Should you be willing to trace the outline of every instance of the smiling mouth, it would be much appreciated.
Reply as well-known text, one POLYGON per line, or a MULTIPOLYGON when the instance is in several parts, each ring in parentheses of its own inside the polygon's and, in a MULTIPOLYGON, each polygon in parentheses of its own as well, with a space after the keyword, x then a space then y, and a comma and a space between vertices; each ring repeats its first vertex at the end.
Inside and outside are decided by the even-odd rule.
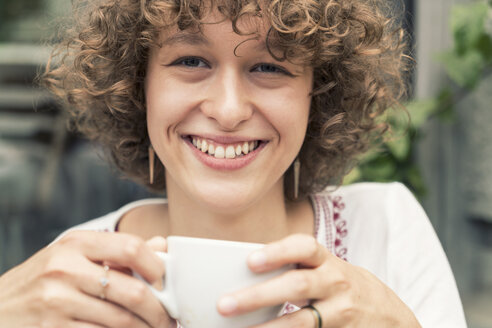
POLYGON ((258 148, 264 141, 260 140, 239 142, 235 143, 227 144, 219 144, 213 141, 207 139, 194 136, 188 136, 187 138, 194 147, 199 150, 203 153, 215 158, 220 159, 231 159, 240 158, 252 152, 258 148))

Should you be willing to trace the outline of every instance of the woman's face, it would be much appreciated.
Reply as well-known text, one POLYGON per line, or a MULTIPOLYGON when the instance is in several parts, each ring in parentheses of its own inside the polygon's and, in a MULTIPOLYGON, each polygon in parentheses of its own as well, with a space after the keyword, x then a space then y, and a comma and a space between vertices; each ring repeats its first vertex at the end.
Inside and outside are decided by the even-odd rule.
POLYGON ((287 62, 278 62, 272 58, 265 46, 265 34, 261 33, 259 38, 251 39, 255 35, 243 36, 234 33, 230 21, 202 25, 202 33, 187 31, 167 31, 162 34, 163 47, 151 51, 146 78, 146 99, 149 136, 155 151, 166 168, 167 191, 170 197, 184 197, 191 201, 224 210, 241 210, 264 198, 268 192, 282 192, 282 177, 297 155, 304 140, 309 114, 312 84, 312 68, 287 62))

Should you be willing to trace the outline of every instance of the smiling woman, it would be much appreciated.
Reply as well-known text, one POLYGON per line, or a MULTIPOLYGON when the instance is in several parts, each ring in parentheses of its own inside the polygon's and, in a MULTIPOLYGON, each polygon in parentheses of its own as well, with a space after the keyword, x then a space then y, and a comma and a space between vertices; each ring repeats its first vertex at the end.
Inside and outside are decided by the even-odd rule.
MULTIPOLYGON (((68 327, 162 327, 174 324, 195 327, 170 309, 171 318, 138 276, 154 284, 165 275, 172 279, 172 262, 165 268, 153 250, 167 251, 166 236, 185 236, 267 244, 249 256, 244 266, 247 274, 272 272, 285 265, 293 269, 262 283, 231 291, 217 299, 212 310, 219 321, 233 316, 239 324, 243 314, 284 304, 283 314, 254 327, 465 327, 460 301, 448 262, 424 212, 409 192, 399 184, 361 184, 336 188, 358 154, 364 153, 372 139, 381 137, 386 128, 381 116, 390 105, 396 107, 403 92, 404 59, 401 29, 396 23, 387 1, 365 0, 202 0, 118 0, 102 0, 77 8, 82 18, 55 49, 43 78, 44 84, 66 104, 73 116, 74 127, 105 146, 110 158, 124 173, 151 188, 166 192, 166 198, 145 200, 129 204, 115 212, 76 227, 18 267, 0 277, 0 325, 16 327, 39 324, 68 327)), ((222 266, 204 259, 207 266, 222 266)))
MULTIPOLYGON (((404 93, 404 84, 401 75, 404 70, 403 37, 401 28, 390 17, 396 14, 386 7, 365 1, 264 1, 201 1, 128 1, 108 2, 90 9, 83 8, 82 13, 90 12, 90 16, 69 35, 52 62, 45 79, 48 86, 68 102, 75 115, 74 122, 78 129, 107 146, 112 161, 128 175, 156 190, 163 190, 165 186, 162 164, 157 164, 154 184, 149 186, 147 149, 149 144, 147 130, 141 126, 145 121, 145 103, 143 87, 150 49, 160 48, 163 55, 176 44, 207 46, 208 39, 199 31, 226 20, 235 33, 243 37, 240 41, 275 60, 275 65, 258 62, 257 70, 283 70, 287 74, 295 74, 281 67, 287 64, 314 68, 309 129, 299 157, 301 164, 300 194, 302 198, 310 193, 322 190, 329 184, 338 184, 353 163, 354 157, 366 150, 370 139, 378 136, 386 128, 374 120, 404 93), (67 54, 75 65, 58 65, 67 54), (214 8, 218 8, 212 18, 205 14, 214 8), (164 37, 162 31, 177 32, 164 37)), ((187 65, 209 65, 206 59, 199 63, 197 58, 187 58, 187 65)), ((286 197, 293 198, 291 179, 286 179, 286 197)), ((233 53, 241 58, 242 44, 236 42, 233 53)), ((287 176, 292 176, 292 168, 287 171, 287 176)))
MULTIPOLYGON (((255 38, 235 33, 230 22, 216 14, 208 16, 209 22, 203 24, 199 32, 164 31, 162 46, 150 52, 145 80, 148 134, 153 147, 166 168, 166 189, 169 196, 176 193, 175 188, 179 188, 181 193, 187 196, 181 201, 196 204, 209 204, 210 209, 221 207, 225 210, 239 211, 254 204, 257 209, 270 207, 270 203, 260 204, 272 200, 268 195, 274 191, 282 204, 283 175, 296 157, 302 145, 308 121, 312 87, 312 67, 274 59, 262 44, 267 36, 259 31, 255 38), (240 146, 239 155, 243 152, 242 146, 248 143, 248 153, 236 158, 236 149, 240 146), (205 146, 213 151, 215 156, 206 155, 205 146), (193 137, 200 146, 200 150, 193 146, 193 137)), ((264 21, 256 18, 258 27, 264 21)))

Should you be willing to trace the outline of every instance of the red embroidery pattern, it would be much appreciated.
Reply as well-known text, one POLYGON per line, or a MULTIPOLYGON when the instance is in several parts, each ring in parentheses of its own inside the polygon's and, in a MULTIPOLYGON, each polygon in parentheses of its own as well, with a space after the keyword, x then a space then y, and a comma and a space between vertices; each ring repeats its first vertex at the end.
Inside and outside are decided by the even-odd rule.
POLYGON ((335 227, 336 234, 334 243, 335 253, 336 256, 346 261, 347 261, 347 247, 344 245, 343 240, 348 234, 347 223, 341 216, 341 212, 345 209, 345 204, 342 200, 342 196, 337 196, 333 198, 330 197, 333 207, 333 220, 335 227))
POLYGON ((298 308, 298 307, 290 303, 286 303, 282 311, 281 312, 281 316, 290 313, 294 312, 299 309, 298 308))
POLYGON ((344 244, 344 239, 348 233, 347 224, 346 220, 342 218, 341 213, 345 208, 345 204, 343 201, 341 196, 333 196, 321 193, 313 196, 313 202, 315 213, 315 235, 318 237, 320 222, 323 219, 325 223, 325 234, 326 246, 333 254, 347 261, 347 248, 344 244))

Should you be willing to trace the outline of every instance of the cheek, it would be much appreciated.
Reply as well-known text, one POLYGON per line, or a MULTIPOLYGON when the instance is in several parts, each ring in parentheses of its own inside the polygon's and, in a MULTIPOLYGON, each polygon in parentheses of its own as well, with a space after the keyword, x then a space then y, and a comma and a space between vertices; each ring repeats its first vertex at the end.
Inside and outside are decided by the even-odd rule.
POLYGON ((305 96, 293 97, 287 97, 283 96, 273 97, 269 97, 270 100, 268 104, 265 104, 266 108, 275 109, 270 111, 268 120, 272 123, 282 139, 288 141, 292 146, 299 147, 303 142, 306 131, 308 121, 310 104, 310 98, 305 96))
POLYGON ((157 130, 162 132, 171 129, 183 119, 192 106, 189 100, 190 97, 185 88, 177 87, 164 82, 154 81, 147 84, 146 94, 147 114, 147 123, 150 134, 155 134, 157 130))

